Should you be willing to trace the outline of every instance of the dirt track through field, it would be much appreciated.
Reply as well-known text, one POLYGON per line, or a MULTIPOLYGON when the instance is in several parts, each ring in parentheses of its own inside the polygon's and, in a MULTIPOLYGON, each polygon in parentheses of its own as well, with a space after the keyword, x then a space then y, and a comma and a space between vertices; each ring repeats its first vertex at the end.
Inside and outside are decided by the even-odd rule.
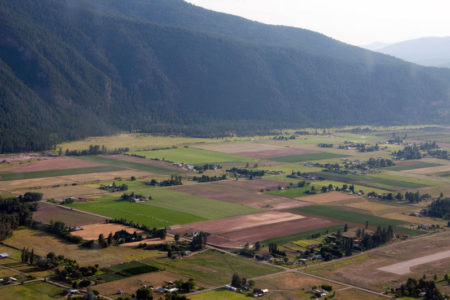
POLYGON ((446 250, 448 251, 444 251, 429 255, 417 258, 402 262, 383 267, 377 269, 386 272, 393 273, 399 275, 403 275, 407 274, 411 272, 410 268, 420 265, 432 262, 439 260, 450 258, 450 250, 446 250))

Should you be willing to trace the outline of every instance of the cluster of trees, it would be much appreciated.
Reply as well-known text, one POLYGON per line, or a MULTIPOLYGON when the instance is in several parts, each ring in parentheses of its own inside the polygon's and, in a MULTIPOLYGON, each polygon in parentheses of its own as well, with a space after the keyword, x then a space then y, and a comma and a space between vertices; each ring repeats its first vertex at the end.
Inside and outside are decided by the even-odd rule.
POLYGON ((428 153, 431 156, 435 158, 442 159, 444 159, 449 160, 450 158, 449 154, 447 150, 429 150, 428 153))
MULTIPOLYGON (((139 234, 135 231, 132 233, 130 233, 125 230, 121 230, 119 231, 118 231, 113 234, 111 233, 105 238, 103 234, 100 234, 98 238, 98 244, 99 248, 106 248, 111 245, 116 245, 126 243, 143 240, 143 236, 141 232, 139 234)), ((88 248, 92 248, 95 242, 91 240, 86 242, 81 245, 88 248)))
POLYGON ((321 143, 320 144, 319 142, 318 147, 325 148, 333 148, 333 144, 321 143))
POLYGON ((165 180, 161 181, 160 182, 154 179, 152 179, 151 181, 144 183, 151 186, 169 186, 182 185, 182 176, 172 175, 171 175, 170 179, 165 180))
POLYGON ((217 181, 226 180, 227 177, 226 174, 221 175, 223 176, 211 176, 203 175, 200 177, 195 176, 193 177, 193 181, 202 182, 210 182, 217 181))
POLYGON ((220 164, 205 164, 203 165, 196 165, 195 168, 200 173, 204 171, 211 170, 222 169, 222 165, 220 164))
POLYGON ((448 220, 450 220, 450 198, 439 198, 428 205, 426 209, 423 210, 423 214, 430 217, 441 218, 448 220))
MULTIPOLYGON (((100 146, 101 145, 89 145, 89 149, 78 150, 74 150, 66 149, 65 154, 67 156, 85 156, 90 155, 111 154, 118 154, 125 153, 129 151, 129 147, 119 148, 115 148, 111 150, 107 149, 104 145, 100 146)), ((61 148, 58 149, 58 154, 62 156, 63 152, 61 148)))
POLYGON ((115 181, 112 181, 114 182, 110 185, 100 185, 100 188, 98 189, 105 190, 106 190, 110 192, 124 191, 128 190, 128 185, 124 184, 122 184, 116 185, 115 181))
POLYGON ((145 225, 141 225, 131 221, 129 221, 123 218, 120 219, 108 219, 107 218, 106 223, 110 223, 119 224, 135 228, 144 231, 147 235, 148 238, 158 238, 165 239, 167 232, 166 228, 159 228, 161 229, 153 228, 149 228, 149 227, 145 225))
POLYGON ((40 200, 43 194, 35 193, 27 193, 23 196, 21 196, 14 198, 8 198, 4 199, 0 198, 0 241, 1 241, 11 236, 14 229, 18 228, 20 226, 31 226, 33 222, 32 218, 33 212, 37 210, 37 205, 36 201, 40 200))
POLYGON ((421 159, 422 155, 418 146, 414 144, 415 145, 410 146, 406 146, 401 150, 396 151, 391 154, 398 160, 406 160, 421 159))
POLYGON ((236 174, 240 175, 240 176, 252 179, 256 177, 261 177, 265 175, 265 171, 263 170, 251 170, 243 168, 238 168, 234 167, 225 171, 231 173, 236 177, 236 174))
POLYGON ((82 238, 78 236, 75 236, 70 233, 70 228, 64 223, 60 221, 55 221, 57 222, 50 221, 50 225, 46 226, 46 231, 55 235, 62 239, 63 239, 71 243, 78 244, 82 242, 82 238))
POLYGON ((396 297, 403 298, 403 297, 420 298, 426 300, 443 300, 448 298, 444 297, 438 289, 434 281, 428 281, 423 278, 419 279, 419 281, 413 278, 408 278, 407 282, 403 284, 398 288, 393 291, 396 297))
POLYGON ((427 193, 421 195, 419 191, 413 192, 406 192, 403 194, 399 192, 396 194, 391 193, 377 194, 378 193, 372 191, 367 194, 370 197, 378 198, 378 199, 390 201, 395 201, 393 200, 401 201, 404 199, 408 201, 410 203, 417 203, 424 200, 432 198, 431 197, 431 195, 427 193))
POLYGON ((147 199, 151 200, 153 198, 149 195, 150 196, 146 197, 140 194, 135 194, 134 190, 133 192, 129 193, 130 194, 124 193, 121 196, 122 201, 123 200, 127 200, 128 201, 136 199, 143 200, 143 199, 147 199))

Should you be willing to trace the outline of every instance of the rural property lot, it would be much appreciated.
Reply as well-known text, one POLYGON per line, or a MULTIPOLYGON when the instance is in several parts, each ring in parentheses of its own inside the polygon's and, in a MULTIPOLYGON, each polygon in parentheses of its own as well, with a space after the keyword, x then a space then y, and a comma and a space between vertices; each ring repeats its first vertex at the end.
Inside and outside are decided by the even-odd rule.
POLYGON ((38 210, 33 214, 33 218, 37 221, 48 225, 52 221, 59 221, 63 222, 67 225, 71 227, 88 225, 89 224, 104 223, 107 218, 77 211, 73 210, 69 208, 62 207, 57 205, 44 202, 40 202, 38 206, 38 210))
POLYGON ((233 185, 233 181, 223 181, 216 183, 208 183, 195 185, 174 187, 175 190, 195 195, 202 197, 235 203, 259 209, 263 208, 282 209, 302 206, 306 203, 283 197, 275 196, 253 191, 242 187, 233 185))
POLYGON ((450 250, 450 231, 430 235, 426 235, 391 244, 383 247, 377 248, 363 255, 324 264, 307 268, 306 272, 345 282, 363 287, 382 291, 388 286, 393 286, 398 287, 399 282, 404 282, 409 277, 417 278, 425 274, 431 277, 435 274, 441 274, 447 272, 450 268, 450 259, 436 261, 416 266, 411 268, 411 273, 400 275, 381 271, 380 268, 407 261, 450 250))
POLYGON ((379 268, 379 270, 396 274, 401 275, 407 274, 411 272, 410 268, 424 264, 436 261, 450 258, 450 250, 446 250, 448 251, 444 251, 429 255, 413 259, 398 263, 390 265, 385 267, 379 268))
POLYGON ((67 169, 84 168, 100 166, 103 164, 94 162, 90 162, 82 160, 69 157, 58 157, 54 158, 50 157, 46 159, 25 164, 16 166, 3 169, 2 172, 22 173, 31 172, 43 171, 50 170, 58 170, 67 169))
POLYGON ((111 233, 114 235, 114 233, 119 231, 124 230, 131 234, 135 232, 139 233, 143 231, 131 227, 125 226, 119 224, 107 223, 101 224, 92 224, 83 226, 81 230, 72 232, 72 235, 80 237, 85 240, 97 240, 100 234, 103 234, 105 238, 111 233))

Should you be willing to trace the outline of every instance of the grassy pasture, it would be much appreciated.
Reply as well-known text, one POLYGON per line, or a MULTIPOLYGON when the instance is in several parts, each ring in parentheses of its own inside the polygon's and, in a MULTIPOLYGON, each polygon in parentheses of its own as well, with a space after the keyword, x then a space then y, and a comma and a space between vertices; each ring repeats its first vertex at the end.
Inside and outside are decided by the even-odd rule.
POLYGON ((39 178, 46 177, 52 177, 68 175, 73 175, 94 173, 107 172, 122 170, 122 168, 115 166, 99 166, 95 167, 79 168, 69 169, 51 170, 31 172, 21 173, 5 173, 7 172, 0 173, 0 180, 7 181, 25 179, 39 178))
POLYGON ((296 208, 294 209, 297 211, 320 216, 324 217, 337 219, 343 221, 351 222, 361 224, 365 224, 366 221, 368 221, 369 226, 374 227, 380 226, 381 227, 388 227, 390 224, 394 229, 394 231, 407 234, 415 235, 420 234, 420 232, 405 228, 399 226, 404 224, 405 226, 406 222, 398 220, 389 219, 350 211, 328 206, 312 205, 314 206, 308 206, 296 208))
POLYGON ((200 217, 177 211, 140 203, 134 203, 118 199, 121 196, 118 194, 112 194, 107 196, 103 196, 95 200, 87 202, 75 202, 67 206, 77 209, 94 213, 114 218, 124 218, 139 224, 144 224, 150 227, 155 227, 159 228, 176 224, 182 224, 206 220, 205 218, 200 217))
POLYGON ((187 277, 192 278, 199 282, 214 286, 230 283, 233 273, 238 273, 243 277, 250 278, 275 273, 282 270, 274 266, 258 263, 242 257, 237 257, 213 250, 209 250, 181 260, 160 259, 144 261, 147 263, 170 272, 180 274, 187 277))
POLYGON ((296 162, 311 161, 329 159, 345 157, 349 155, 331 153, 323 152, 319 153, 303 154, 297 155, 293 155, 269 158, 269 160, 281 162, 294 163, 296 162))
POLYGON ((0 292, 2 300, 15 300, 19 299, 36 300, 40 300, 57 299, 61 298, 64 289, 60 287, 44 282, 34 282, 29 284, 24 285, 6 286, 0 288, 0 292))
POLYGON ((152 200, 145 203, 147 205, 170 210, 177 211, 206 219, 215 219, 239 215, 249 214, 259 212, 260 210, 242 205, 228 202, 205 198, 186 193, 164 188, 155 189, 150 192, 152 196, 152 200))
POLYGON ((210 163, 242 162, 251 162, 255 161, 255 159, 238 156, 224 153, 211 151, 195 148, 175 148, 171 149, 164 150, 146 151, 137 151, 132 153, 147 157, 148 158, 156 158, 161 160, 165 160, 179 163, 192 164, 192 165, 210 163))
POLYGON ((182 173, 179 171, 166 169, 150 165, 131 162, 109 158, 98 156, 83 156, 82 159, 94 162, 105 164, 112 166, 137 170, 158 174, 175 174, 182 173))
POLYGON ((412 169, 426 168, 431 167, 440 166, 442 165, 437 163, 421 162, 416 163, 418 164, 405 165, 389 167, 390 168, 385 168, 388 170, 395 171, 414 170, 412 169))

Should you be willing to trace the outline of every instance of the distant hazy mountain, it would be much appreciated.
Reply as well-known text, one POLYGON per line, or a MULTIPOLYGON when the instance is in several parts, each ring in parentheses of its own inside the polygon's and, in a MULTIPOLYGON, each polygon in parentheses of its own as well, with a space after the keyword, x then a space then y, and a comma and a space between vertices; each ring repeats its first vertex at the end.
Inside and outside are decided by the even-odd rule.
POLYGON ((367 45, 363 45, 362 48, 369 49, 367 50, 377 51, 377 50, 388 46, 389 45, 388 43, 378 42, 374 42, 367 45))
POLYGON ((388 56, 345 44, 312 31, 282 26, 272 26, 200 8, 179 0, 1 0, 0 5, 0 152, 38 150, 50 147, 59 141, 122 131, 209 136, 266 132, 271 129, 290 127, 366 124, 450 123, 450 70, 420 67, 388 56))
POLYGON ((372 50, 397 57, 407 61, 426 66, 446 67, 450 67, 450 37, 427 37, 418 39, 409 40, 393 44, 383 47, 379 47, 372 50))

